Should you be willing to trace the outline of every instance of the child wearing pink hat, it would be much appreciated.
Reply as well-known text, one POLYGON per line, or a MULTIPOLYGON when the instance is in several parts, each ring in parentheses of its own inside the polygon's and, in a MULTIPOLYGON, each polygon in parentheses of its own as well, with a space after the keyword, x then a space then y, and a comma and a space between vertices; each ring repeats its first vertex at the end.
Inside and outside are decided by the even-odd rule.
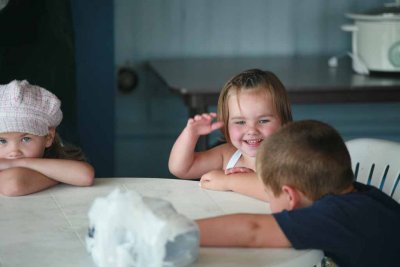
POLYGON ((57 133, 56 128, 61 122, 63 115, 60 108, 61 102, 55 95, 43 88, 29 84, 26 80, 22 81, 14 80, 8 84, 0 86, 0 194, 7 196, 17 196, 29 194, 44 190, 61 182, 78 186, 89 186, 93 183, 94 173, 93 167, 85 161, 85 157, 79 148, 63 143, 57 133))

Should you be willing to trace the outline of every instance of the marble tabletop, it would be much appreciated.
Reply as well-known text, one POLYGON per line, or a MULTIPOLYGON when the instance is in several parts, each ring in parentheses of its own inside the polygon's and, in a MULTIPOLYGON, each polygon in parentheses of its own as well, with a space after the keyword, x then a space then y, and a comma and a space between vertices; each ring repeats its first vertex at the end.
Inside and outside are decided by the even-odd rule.
MULTIPOLYGON (((96 197, 104 197, 116 188, 123 190, 134 190, 145 196, 157 197, 170 201, 177 211, 193 219, 240 212, 253 213, 269 213, 268 204, 233 192, 220 192, 201 189, 196 181, 156 178, 96 178, 93 187, 77 187, 61 184, 42 192, 22 197, 6 197, 0 196, 0 267, 37 266, 72 266, 76 267, 85 266, 95 266, 90 254, 86 250, 85 238, 88 228, 88 211, 96 197)), ((312 266, 317 264, 323 256, 322 251, 312 250, 221 248, 200 248, 199 259, 190 267, 213 266, 281 266, 312 266)))

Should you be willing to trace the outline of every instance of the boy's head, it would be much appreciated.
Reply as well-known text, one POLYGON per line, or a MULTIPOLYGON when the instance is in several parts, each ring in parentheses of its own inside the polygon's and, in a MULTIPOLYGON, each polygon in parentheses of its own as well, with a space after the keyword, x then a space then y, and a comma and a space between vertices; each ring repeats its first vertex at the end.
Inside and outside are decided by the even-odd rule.
POLYGON ((61 104, 59 99, 52 93, 41 87, 29 84, 26 80, 20 81, 14 80, 8 84, 0 85, 0 133, 7 133, 14 132, 27 133, 40 136, 46 136, 49 132, 49 128, 54 128, 58 126, 62 119, 62 112, 60 108, 61 104))
POLYGON ((223 121, 224 125, 222 131, 227 142, 231 142, 229 134, 228 125, 229 115, 228 100, 231 95, 236 95, 239 99, 241 92, 253 91, 262 94, 268 94, 271 100, 274 109, 280 120, 283 125, 293 120, 292 117, 290 104, 288 96, 284 86, 283 85, 276 75, 271 72, 257 69, 249 69, 233 77, 226 83, 221 91, 218 102, 218 120, 223 121))
POLYGON ((309 200, 314 201, 328 194, 341 194, 353 184, 354 176, 351 167, 351 161, 349 153, 342 138, 336 130, 327 124, 318 121, 310 120, 304 120, 290 123, 284 126, 279 130, 264 141, 257 153, 256 166, 257 174, 262 180, 266 188, 266 191, 271 193, 275 198, 280 197, 283 193, 287 193, 286 189, 295 189, 309 200))

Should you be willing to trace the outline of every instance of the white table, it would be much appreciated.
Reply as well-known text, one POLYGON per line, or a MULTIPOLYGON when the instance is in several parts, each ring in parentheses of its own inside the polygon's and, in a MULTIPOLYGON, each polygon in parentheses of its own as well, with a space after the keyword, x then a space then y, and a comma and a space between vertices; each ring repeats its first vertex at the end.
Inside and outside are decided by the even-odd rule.
MULTIPOLYGON (((269 209, 266 203, 232 192, 220 192, 201 189, 196 181, 148 178, 97 178, 93 187, 77 187, 61 184, 45 191, 32 195, 12 198, 0 196, 0 267, 16 267, 21 266, 38 267, 49 266, 53 267, 64 266, 95 266, 90 255, 86 250, 85 238, 88 226, 88 211, 96 197, 105 196, 117 187, 127 190, 134 190, 145 196, 158 197, 170 201, 178 211, 192 219, 214 216, 223 214, 240 212, 255 213, 268 213, 269 209)), ((201 248, 199 259, 190 267, 215 266, 244 266, 248 267, 257 266, 312 266, 320 262, 323 255, 321 251, 313 250, 273 249, 211 248, 201 248)))

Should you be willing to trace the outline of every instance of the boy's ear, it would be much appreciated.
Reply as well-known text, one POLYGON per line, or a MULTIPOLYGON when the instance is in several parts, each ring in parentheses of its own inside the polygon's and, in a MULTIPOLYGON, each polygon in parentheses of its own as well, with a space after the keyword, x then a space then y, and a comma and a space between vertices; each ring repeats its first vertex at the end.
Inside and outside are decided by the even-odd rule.
POLYGON ((291 210, 301 207, 302 199, 302 194, 295 188, 291 186, 287 185, 283 185, 282 188, 282 192, 286 195, 287 199, 288 209, 291 210))
POLYGON ((53 143, 55 137, 56 129, 54 128, 49 128, 48 135, 47 133, 46 140, 46 148, 50 147, 53 143))

